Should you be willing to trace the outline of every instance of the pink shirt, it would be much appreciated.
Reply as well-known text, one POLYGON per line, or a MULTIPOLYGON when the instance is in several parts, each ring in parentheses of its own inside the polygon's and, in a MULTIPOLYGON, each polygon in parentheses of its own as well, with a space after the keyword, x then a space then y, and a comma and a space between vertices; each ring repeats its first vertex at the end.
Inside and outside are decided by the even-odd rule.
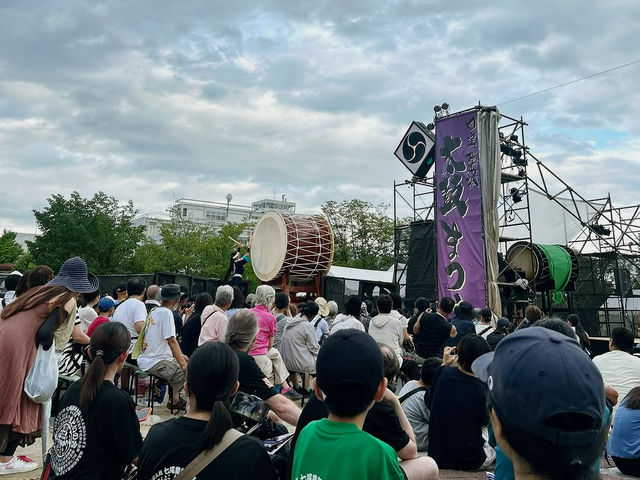
POLYGON ((215 341, 224 342, 228 322, 228 318, 225 312, 219 307, 215 305, 210 305, 205 307, 201 315, 201 330, 197 345, 199 346, 208 341, 215 341))
POLYGON ((258 321, 259 330, 257 336, 253 349, 248 353, 253 356, 258 355, 266 355, 269 349, 269 340, 275 336, 276 332, 276 322, 275 318, 267 309, 264 305, 258 305, 251 310, 255 314, 258 321))

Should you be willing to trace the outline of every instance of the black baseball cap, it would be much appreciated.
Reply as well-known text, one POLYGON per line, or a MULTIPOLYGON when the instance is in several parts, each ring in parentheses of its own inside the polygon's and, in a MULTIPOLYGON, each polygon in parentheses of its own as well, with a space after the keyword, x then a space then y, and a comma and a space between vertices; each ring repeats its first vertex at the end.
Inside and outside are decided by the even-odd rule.
POLYGON ((517 427, 556 446, 577 446, 588 445, 598 440, 604 426, 605 395, 602 377, 590 358, 584 353, 576 341, 557 332, 544 328, 529 328, 507 335, 498 345, 495 351, 478 357, 471 367, 476 376, 487 383, 492 406, 503 423, 517 427), (591 418, 590 425, 581 430, 565 430, 555 426, 552 417, 560 414, 581 414, 591 418))
POLYGON ((343 329, 329 336, 323 343, 318 355, 316 366, 316 382, 325 395, 329 397, 339 392, 341 388, 354 385, 361 388, 373 397, 384 376, 384 368, 382 355, 379 347, 370 335, 355 329, 343 329))
POLYGON ((182 293, 180 289, 180 285, 176 284, 167 284, 161 287, 161 300, 170 300, 180 298, 182 293))

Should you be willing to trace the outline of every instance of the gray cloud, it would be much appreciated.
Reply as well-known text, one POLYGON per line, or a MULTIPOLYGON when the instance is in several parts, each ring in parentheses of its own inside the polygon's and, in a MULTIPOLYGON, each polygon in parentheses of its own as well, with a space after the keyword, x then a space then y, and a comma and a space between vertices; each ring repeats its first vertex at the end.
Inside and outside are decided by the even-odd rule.
MULTIPOLYGON (((455 111, 480 102, 494 104, 634 59, 640 39, 640 4, 618 1, 586 6, 581 2, 521 2, 479 7, 477 2, 396 1, 304 2, 202 2, 164 2, 4 2, 0 7, 0 170, 4 185, 11 185, 10 199, 0 205, 0 227, 33 230, 32 208, 41 208, 49 195, 77 190, 88 196, 101 189, 123 200, 131 198, 143 212, 162 212, 177 195, 221 201, 229 191, 242 203, 284 193, 299 204, 299 211, 314 211, 327 199, 359 198, 390 203, 393 198, 392 179, 404 179, 408 174, 391 153, 411 120, 429 121, 434 105, 447 100, 455 111)), ((636 66, 500 107, 505 114, 524 117, 530 124, 527 135, 529 146, 579 190, 601 195, 612 189, 621 203, 633 203, 638 179, 624 172, 637 170, 640 156, 635 136, 639 133, 640 66, 636 66)))

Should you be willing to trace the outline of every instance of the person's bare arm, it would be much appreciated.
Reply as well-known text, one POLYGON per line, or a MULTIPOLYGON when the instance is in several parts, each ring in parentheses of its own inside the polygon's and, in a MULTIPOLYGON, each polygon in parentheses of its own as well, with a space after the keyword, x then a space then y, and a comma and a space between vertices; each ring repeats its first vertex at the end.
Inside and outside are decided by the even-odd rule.
POLYGON ((422 317, 424 313, 421 313, 413 327, 413 332, 414 334, 418 334, 420 330, 420 322, 422 317))
POLYGON ((451 325, 450 338, 453 338, 457 336, 457 330, 456 328, 453 324, 451 325))
POLYGON ((187 365, 188 361, 188 357, 184 355, 181 351, 180 347, 175 337, 170 337, 167 341, 170 348, 174 357, 180 366, 182 370, 186 372, 187 365))
POLYGON ((402 408, 398 399, 394 393, 387 389, 382 400, 384 402, 392 406, 394 412, 397 416, 403 431, 406 433, 410 440, 403 448, 396 452, 397 455, 400 459, 405 460, 417 458, 417 446, 414 432, 402 408))
POLYGON ((274 338, 276 337, 270 337, 269 339, 268 346, 268 350, 270 350, 273 346, 274 342, 274 338))
POLYGON ((267 400, 271 408, 277 416, 293 426, 297 425, 298 420, 301 413, 300 408, 295 405, 292 401, 280 394, 276 394, 267 400))
POLYGON ((74 325, 72 332, 72 337, 74 342, 79 344, 86 345, 90 343, 90 338, 83 331, 80 325, 74 325))
POLYGON ((137 332, 140 333, 145 323, 144 319, 143 321, 139 321, 134 323, 134 327, 137 332))

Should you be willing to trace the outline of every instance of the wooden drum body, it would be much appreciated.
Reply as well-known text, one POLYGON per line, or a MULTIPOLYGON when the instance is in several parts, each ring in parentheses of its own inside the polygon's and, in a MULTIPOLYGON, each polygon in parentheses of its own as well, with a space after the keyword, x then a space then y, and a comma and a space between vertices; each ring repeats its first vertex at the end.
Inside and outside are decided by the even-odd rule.
POLYGON ((565 266, 571 270, 565 290, 574 290, 576 281, 579 274, 579 262, 576 253, 571 249, 567 247, 559 245, 545 245, 531 244, 527 242, 518 242, 510 247, 506 255, 506 260, 511 268, 524 272, 524 277, 531 283, 535 283, 537 291, 554 290, 555 283, 550 270, 549 260, 542 248, 562 249, 567 253, 570 258, 570 265, 565 266))
POLYGON ((333 257, 334 248, 333 235, 329 223, 323 215, 306 216, 302 215, 294 215, 273 210, 269 210, 259 220, 252 238, 251 259, 254 271, 259 279, 264 282, 271 282, 287 273, 290 279, 302 281, 312 280, 318 275, 326 274, 331 266, 333 257))

